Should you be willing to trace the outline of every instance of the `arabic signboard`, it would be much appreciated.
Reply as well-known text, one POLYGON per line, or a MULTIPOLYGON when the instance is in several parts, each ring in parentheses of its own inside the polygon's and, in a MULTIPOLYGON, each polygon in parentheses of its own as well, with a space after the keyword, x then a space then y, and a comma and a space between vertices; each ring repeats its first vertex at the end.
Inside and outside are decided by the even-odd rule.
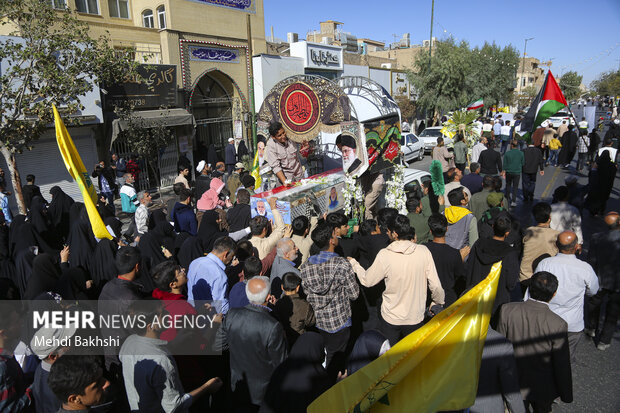
POLYGON ((207 61, 223 63, 239 63, 239 51, 234 49, 206 46, 189 46, 189 52, 190 60, 199 61, 207 61))
POLYGON ((246 12, 251 13, 256 13, 256 0, 189 0, 199 3, 227 8, 246 12))
POLYGON ((311 43, 304 41, 299 41, 301 42, 292 43, 290 47, 291 56, 296 57, 300 57, 304 59, 304 67, 310 69, 316 69, 342 71, 343 69, 343 48, 336 46, 326 45, 315 43, 311 43))
POLYGON ((162 106, 171 107, 177 107, 177 98, 176 65, 150 65, 140 65, 138 69, 135 77, 127 79, 121 83, 110 85, 104 87, 107 92, 105 99, 106 109, 110 110, 117 106, 125 104, 129 104, 138 109, 158 108, 162 106))

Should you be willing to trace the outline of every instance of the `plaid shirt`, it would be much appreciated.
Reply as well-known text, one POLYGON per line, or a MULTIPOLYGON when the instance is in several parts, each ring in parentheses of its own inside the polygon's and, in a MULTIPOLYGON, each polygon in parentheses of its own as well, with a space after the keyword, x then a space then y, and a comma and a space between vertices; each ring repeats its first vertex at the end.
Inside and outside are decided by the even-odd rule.
POLYGON ((3 349, 0 349, 0 412, 16 412, 27 411, 32 404, 30 388, 26 388, 26 384, 22 369, 14 357, 3 349))
POLYGON ((322 251, 318 256, 314 256, 301 266, 301 274, 303 290, 307 295, 307 300, 311 305, 315 313, 317 328, 329 332, 335 332, 346 326, 352 314, 350 301, 356 299, 359 294, 359 289, 352 266, 345 258, 340 257, 333 253, 322 251))
POLYGON ((590 143, 590 140, 588 136, 583 135, 579 137, 578 146, 578 153, 584 153, 588 152, 590 143))

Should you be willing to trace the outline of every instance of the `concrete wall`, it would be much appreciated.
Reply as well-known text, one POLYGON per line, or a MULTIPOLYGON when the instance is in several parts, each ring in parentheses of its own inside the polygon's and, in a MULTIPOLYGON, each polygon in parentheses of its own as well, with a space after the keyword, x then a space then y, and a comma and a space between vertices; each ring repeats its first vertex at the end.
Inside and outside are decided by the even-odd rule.
POLYGON ((304 74, 303 58, 274 56, 268 55, 262 55, 253 57, 253 64, 256 112, 258 112, 263 101, 271 89, 280 81, 293 75, 304 74))

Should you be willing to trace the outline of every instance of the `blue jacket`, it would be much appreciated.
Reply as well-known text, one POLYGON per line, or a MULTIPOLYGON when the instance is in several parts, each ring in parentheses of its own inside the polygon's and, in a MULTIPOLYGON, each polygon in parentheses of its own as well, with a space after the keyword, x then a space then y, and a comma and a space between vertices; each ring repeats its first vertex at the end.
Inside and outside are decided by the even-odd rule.
POLYGON ((235 164, 236 162, 236 152, 234 144, 230 143, 226 145, 225 152, 225 164, 235 164))
POLYGON ((193 236, 197 234, 197 220, 192 208, 190 206, 177 202, 174 206, 172 213, 172 218, 174 222, 174 228, 176 232, 186 232, 193 236))

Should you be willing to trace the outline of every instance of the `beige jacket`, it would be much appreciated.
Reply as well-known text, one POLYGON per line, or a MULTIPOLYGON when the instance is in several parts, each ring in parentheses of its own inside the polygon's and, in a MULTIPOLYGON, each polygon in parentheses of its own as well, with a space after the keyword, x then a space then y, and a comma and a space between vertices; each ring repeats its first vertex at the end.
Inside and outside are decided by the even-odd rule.
POLYGON ((393 325, 413 325, 423 322, 426 307, 427 293, 427 286, 430 290, 433 303, 444 304, 444 298, 445 294, 440 282, 431 253, 425 246, 416 244, 410 241, 399 241, 393 242, 378 253, 373 264, 368 270, 364 270, 356 260, 350 261, 362 285, 366 287, 372 287, 384 279, 386 287, 383 296, 381 314, 385 321, 393 325))
POLYGON ((259 254, 259 259, 263 260, 273 249, 281 238, 283 238, 285 231, 285 226, 281 214, 277 209, 272 209, 274 220, 272 224, 272 233, 268 237, 262 238, 253 235, 250 240, 252 246, 256 248, 259 254))
POLYGON ((445 146, 437 146, 433 148, 432 155, 432 160, 437 160, 441 162, 443 171, 444 173, 447 172, 450 167, 454 167, 454 154, 448 150, 445 146))
POLYGON ((292 235, 291 238, 297 247, 299 251, 302 256, 300 265, 304 263, 309 257, 310 253, 310 249, 313 242, 310 235, 316 227, 318 223, 318 218, 313 216, 310 220, 310 227, 308 235, 305 237, 298 235, 292 235))
POLYGON ((558 252, 556 241, 557 237, 560 232, 553 229, 533 226, 528 228, 527 227, 523 241, 523 256, 520 267, 520 281, 526 280, 532 277, 533 273, 532 263, 543 254, 549 254, 549 256, 555 256, 558 252))

